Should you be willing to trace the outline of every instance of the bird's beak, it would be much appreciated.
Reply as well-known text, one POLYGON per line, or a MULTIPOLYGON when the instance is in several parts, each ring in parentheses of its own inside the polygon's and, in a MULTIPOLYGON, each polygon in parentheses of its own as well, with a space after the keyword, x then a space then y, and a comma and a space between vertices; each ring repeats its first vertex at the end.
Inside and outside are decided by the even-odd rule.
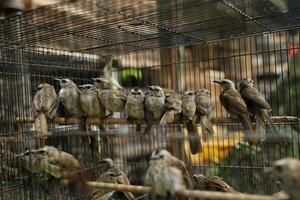
POLYGON ((79 89, 83 89, 85 87, 83 85, 79 85, 77 86, 79 89))
POLYGON ((101 165, 108 164, 108 161, 104 160, 101 160, 97 162, 99 163, 97 164, 101 165))
POLYGON ((61 81, 63 79, 56 78, 52 78, 57 81, 61 81))
POLYGON ((89 78, 93 81, 97 81, 97 78, 89 78))
POLYGON ((215 80, 212 82, 219 84, 221 84, 223 82, 219 80, 215 80))
POLYGON ((150 160, 159 160, 161 158, 158 156, 152 156, 151 155, 150 160))
POLYGON ((121 176, 123 174, 121 173, 117 173, 119 174, 115 174, 115 177, 121 176))
POLYGON ((148 86, 146 87, 152 90, 155 88, 152 86, 148 86))
POLYGON ((271 175, 273 171, 273 168, 271 167, 265 167, 264 169, 264 173, 268 175, 271 175))

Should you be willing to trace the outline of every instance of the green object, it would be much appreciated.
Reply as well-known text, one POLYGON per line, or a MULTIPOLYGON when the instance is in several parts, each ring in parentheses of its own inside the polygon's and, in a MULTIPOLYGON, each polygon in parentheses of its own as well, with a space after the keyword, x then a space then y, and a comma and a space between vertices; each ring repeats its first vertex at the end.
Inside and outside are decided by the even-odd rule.
POLYGON ((123 69, 121 72, 121 80, 128 80, 126 79, 131 78, 133 77, 137 79, 135 80, 141 80, 142 78, 142 71, 139 69, 130 68, 126 69, 123 69))

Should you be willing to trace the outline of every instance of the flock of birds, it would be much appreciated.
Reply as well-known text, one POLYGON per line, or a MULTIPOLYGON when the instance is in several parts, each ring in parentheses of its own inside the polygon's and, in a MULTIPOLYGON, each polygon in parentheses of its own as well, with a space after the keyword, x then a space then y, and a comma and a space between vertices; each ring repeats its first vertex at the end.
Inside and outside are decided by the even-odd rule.
MULTIPOLYGON (((119 168, 114 164, 113 160, 109 158, 99 161, 97 167, 97 173, 92 173, 86 168, 72 155, 68 153, 51 146, 45 146, 35 150, 28 150, 15 156, 21 165, 22 169, 29 173, 33 176, 32 180, 38 180, 34 183, 44 186, 47 190, 51 190, 51 187, 45 185, 53 182, 56 186, 59 185, 69 190, 60 191, 62 195, 66 195, 73 198, 100 200, 106 200, 121 199, 125 200, 144 199, 176 199, 178 192, 188 189, 193 190, 214 191, 230 193, 239 193, 234 189, 221 178, 217 176, 206 176, 202 174, 195 174, 191 176, 183 161, 174 156, 168 151, 164 149, 155 150, 150 157, 147 170, 144 175, 144 180, 143 185, 151 187, 152 193, 137 197, 133 193, 126 191, 123 192, 105 188, 93 187, 87 184, 87 181, 95 181, 105 183, 121 184, 130 185, 130 182, 125 172, 119 168)), ((273 195, 279 199, 300 200, 300 160, 290 158, 286 158, 274 162, 272 167, 266 168, 266 172, 272 175, 281 191, 273 195)), ((58 195, 51 191, 47 191, 52 195, 58 195)), ((20 170, 19 166, 14 166, 16 170, 20 170)))
MULTIPOLYGON (((85 119, 88 117, 104 119, 112 115, 113 112, 125 112, 128 120, 146 120, 147 124, 144 131, 146 137, 151 131, 151 127, 153 123, 158 122, 161 124, 176 123, 184 124, 188 130, 191 153, 195 154, 201 151, 201 138, 196 125, 200 123, 203 141, 215 134, 211 122, 214 106, 211 100, 211 94, 209 90, 203 89, 195 91, 187 91, 180 93, 173 90, 162 88, 156 85, 152 86, 148 86, 146 90, 139 88, 133 88, 128 96, 124 94, 119 85, 115 83, 111 77, 105 75, 98 78, 92 78, 94 84, 86 84, 77 86, 72 80, 64 78, 62 79, 55 78, 59 83, 61 88, 57 96, 55 89, 50 84, 44 83, 40 84, 34 98, 32 109, 35 117, 35 126, 38 133, 42 136, 47 135, 47 119, 53 119, 60 103, 75 117, 81 119, 81 124, 82 129, 87 129, 85 119)), ((281 144, 286 144, 285 139, 280 136, 269 114, 272 109, 265 99, 253 85, 253 80, 246 78, 240 81, 239 86, 239 91, 235 89, 234 83, 230 80, 226 79, 214 82, 221 85, 222 89, 220 96, 221 103, 231 117, 237 118, 243 126, 246 137, 250 144, 256 144, 265 140, 270 139, 281 144), (269 124, 272 130, 273 135, 267 137, 263 129, 265 121, 269 124), (256 120, 256 131, 252 125, 253 118, 256 120)), ((100 131, 105 131, 104 125, 99 125, 100 131)), ((89 138, 82 143, 91 143, 89 138)))

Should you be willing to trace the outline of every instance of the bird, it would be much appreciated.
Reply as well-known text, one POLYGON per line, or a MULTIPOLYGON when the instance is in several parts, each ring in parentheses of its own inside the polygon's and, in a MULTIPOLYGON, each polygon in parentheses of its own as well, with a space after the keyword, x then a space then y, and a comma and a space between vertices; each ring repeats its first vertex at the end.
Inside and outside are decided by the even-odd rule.
POLYGON ((111 116, 114 112, 123 112, 125 109, 125 105, 127 97, 126 96, 117 86, 113 83, 111 78, 104 76, 105 77, 96 78, 92 78, 94 86, 99 90, 99 98, 103 106, 110 112, 108 116, 105 117, 107 117, 111 116))
MULTIPOLYGON (((79 127, 81 131, 87 131, 86 118, 84 113, 81 107, 80 100, 80 94, 81 92, 73 81, 67 78, 62 78, 64 79, 58 78, 54 78, 54 80, 58 81, 60 85, 61 88, 58 94, 59 99, 62 104, 71 115, 75 117, 80 119, 79 127)), ((91 140, 90 141, 90 137, 82 137, 81 142, 83 144, 90 144, 91 140)))
POLYGON ((48 174, 56 178, 63 178, 68 177, 74 173, 84 169, 78 160, 72 155, 66 152, 58 150, 58 149, 52 146, 45 146, 42 148, 30 150, 26 150, 25 152, 18 155, 16 157, 22 160, 23 166, 24 168, 33 173, 43 173, 48 174))
POLYGON ((160 125, 168 124, 176 121, 179 122, 180 120, 180 114, 182 111, 182 95, 172 90, 166 89, 164 88, 165 99, 164 108, 165 112, 162 117, 160 121, 160 125))
POLYGON ((282 185, 282 190, 289 196, 291 200, 299 200, 300 198, 300 162, 298 159, 292 158, 284 158, 274 162, 270 170, 269 171, 272 176, 277 180, 279 180, 282 185))
POLYGON ((190 189, 193 187, 192 184, 189 173, 184 163, 180 160, 172 155, 171 153, 164 149, 159 150, 155 150, 152 154, 150 158, 149 166, 146 173, 145 178, 145 184, 151 187, 154 194, 159 196, 163 196, 165 197, 170 195, 173 196, 179 191, 186 189, 190 189))
MULTIPOLYGON (((101 174, 97 180, 97 181, 101 182, 119 184, 130 184, 129 181, 127 183, 124 179, 124 174, 122 171, 117 168, 112 168, 101 174)), ((94 189, 93 194, 93 200, 105 200, 112 196, 115 191, 111 189, 108 189, 102 188, 100 189, 94 189)), ((124 199, 130 200, 134 200, 135 199, 134 195, 130 192, 123 192, 123 193, 125 197, 124 199)))
MULTIPOLYGON (((256 122, 257 126, 263 127, 264 123, 267 122, 270 126, 271 128, 276 141, 282 144, 286 144, 286 141, 282 138, 281 138, 279 133, 272 120, 269 113, 272 111, 272 108, 261 94, 254 86, 254 82, 252 79, 248 78, 243 78, 239 83, 239 91, 246 104, 249 111, 256 119, 256 122)), ((265 132, 261 132, 262 135, 265 132)))
MULTIPOLYGON (((85 84, 83 85, 79 85, 78 87, 80 90, 80 98, 79 96, 80 101, 80 105, 84 113, 84 114, 87 118, 91 117, 92 118, 100 118, 101 121, 104 117, 105 113, 105 109, 101 102, 100 103, 99 95, 98 97, 99 92, 95 86, 90 84, 85 84)), ((105 130, 105 126, 104 128, 103 124, 99 124, 99 129, 104 132, 105 130)), ((91 141, 89 138, 88 144, 92 142, 91 141)))
POLYGON ((163 90, 160 86, 154 85, 152 86, 148 86, 148 91, 146 92, 145 101, 145 117, 147 124, 144 131, 144 134, 147 135, 150 133, 153 121, 160 120, 161 120, 162 117, 164 113, 164 111, 165 95, 163 90))
POLYGON ((80 102, 80 93, 81 93, 76 84, 71 80, 66 78, 62 79, 58 78, 54 78, 54 80, 60 81, 59 82, 61 88, 58 95, 59 97, 59 99, 63 106, 74 116, 80 118, 84 116, 84 113, 81 107, 80 102))
POLYGON ((194 174, 192 177, 194 184, 195 189, 200 190, 212 191, 227 192, 236 192, 233 188, 224 181, 220 177, 216 176, 207 177, 202 174, 194 174))
POLYGON ((195 121, 196 119, 196 111, 195 92, 193 91, 185 91, 182 97, 182 111, 181 113, 182 117, 182 121, 184 122, 188 132, 189 141, 191 153, 194 154, 201 152, 202 148, 201 139, 199 135, 197 126, 195 121))
POLYGON ((242 125, 246 134, 246 138, 249 142, 251 144, 255 144, 259 142, 259 139, 253 129, 250 118, 246 103, 245 102, 238 91, 235 89, 235 85, 234 84, 231 80, 227 79, 222 79, 224 80, 214 80, 213 82, 218 84, 222 87, 222 91, 219 96, 221 103, 226 110, 230 115, 230 116, 234 118, 238 118, 242 125))
POLYGON ((52 119, 55 115, 59 105, 59 100, 58 95, 57 95, 53 86, 47 83, 42 83, 38 85, 36 94, 35 94, 32 105, 32 110, 35 120, 35 127, 39 136, 46 136, 47 134, 48 128, 47 123, 47 119, 52 119))
POLYGON ((196 90, 195 97, 196 109, 197 121, 199 121, 201 126, 202 131, 202 135, 205 142, 208 138, 214 135, 214 130, 211 123, 212 115, 214 110, 214 106, 211 100, 211 92, 208 90, 206 89, 196 90))
POLYGON ((144 105, 145 95, 142 90, 136 87, 132 88, 130 93, 127 98, 127 100, 125 106, 125 112, 127 116, 127 120, 144 120, 145 114, 145 110, 144 105))

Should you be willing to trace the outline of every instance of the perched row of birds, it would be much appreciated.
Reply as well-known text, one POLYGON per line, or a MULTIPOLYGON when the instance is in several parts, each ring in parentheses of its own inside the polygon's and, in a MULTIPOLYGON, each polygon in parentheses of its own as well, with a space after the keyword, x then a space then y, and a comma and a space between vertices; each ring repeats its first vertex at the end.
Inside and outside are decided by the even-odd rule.
MULTIPOLYGON (((146 120, 147 124, 144 131, 146 136, 151 130, 152 124, 158 121, 162 124, 175 123, 173 122, 185 124, 189 134, 190 149, 193 154, 198 153, 201 149, 201 141, 196 124, 200 124, 204 141, 213 135, 214 131, 211 120, 214 109, 214 105, 211 99, 211 94, 209 90, 203 89, 195 91, 187 91, 180 93, 173 90, 161 88, 160 86, 148 86, 146 90, 138 88, 133 88, 128 96, 123 93, 120 86, 114 83, 112 77, 104 75, 97 78, 92 78, 93 84, 86 84, 77 86, 74 82, 69 79, 63 78, 64 79, 55 78, 59 83, 61 88, 57 96, 53 86, 49 84, 45 83, 40 84, 34 98, 32 109, 35 117, 35 123, 37 132, 41 135, 47 134, 47 125, 46 120, 53 118, 60 102, 73 116, 81 119, 81 126, 87 129, 83 120, 87 117, 98 117, 102 119, 108 117, 114 112, 121 112, 125 111, 128 120, 146 120), (107 111, 110 114, 106 115, 107 111)), ((242 124, 245 131, 247 140, 252 144, 256 144, 265 140, 266 136, 263 130, 265 121, 270 125, 273 133, 273 137, 267 137, 283 144, 287 142, 280 137, 276 128, 270 116, 271 107, 257 89, 253 86, 253 80, 247 78, 240 80, 238 92, 234 84, 231 80, 227 79, 213 82, 220 84, 223 90, 220 95, 220 99, 221 103, 229 114, 233 117, 238 118, 242 124), (253 128, 251 118, 256 119, 256 130, 253 128)), ((100 124, 100 130, 105 131, 104 127, 100 124)))
MULTIPOLYGON (((97 166, 100 170, 100 174, 89 174, 85 173, 86 169, 75 157, 68 153, 59 150, 51 146, 46 146, 36 150, 28 150, 16 156, 21 162, 23 168, 34 174, 40 174, 57 179, 57 180, 68 179, 72 186, 77 186, 76 190, 80 190, 90 194, 92 200, 108 200, 112 195, 116 195, 117 192, 111 189, 99 188, 89 188, 84 181, 95 181, 118 184, 125 184, 130 185, 130 182, 125 172, 114 165, 112 159, 108 158, 100 161, 97 166)), ((220 177, 216 176, 207 177, 202 174, 195 174, 191 177, 187 168, 183 162, 168 151, 164 149, 160 149, 153 152, 150 158, 148 168, 144 177, 144 185, 152 187, 152 194, 170 199, 178 192, 187 189, 238 193, 220 177)), ((289 158, 284 158, 273 163, 272 167, 266 168, 266 172, 270 173, 276 179, 280 186, 281 192, 275 194, 275 196, 285 199, 296 200, 300 199, 300 160, 289 158)), ((132 200, 136 198, 131 192, 119 192, 122 197, 116 199, 123 199, 132 200)), ((44 181, 49 181, 49 177, 48 179, 44 181)))

